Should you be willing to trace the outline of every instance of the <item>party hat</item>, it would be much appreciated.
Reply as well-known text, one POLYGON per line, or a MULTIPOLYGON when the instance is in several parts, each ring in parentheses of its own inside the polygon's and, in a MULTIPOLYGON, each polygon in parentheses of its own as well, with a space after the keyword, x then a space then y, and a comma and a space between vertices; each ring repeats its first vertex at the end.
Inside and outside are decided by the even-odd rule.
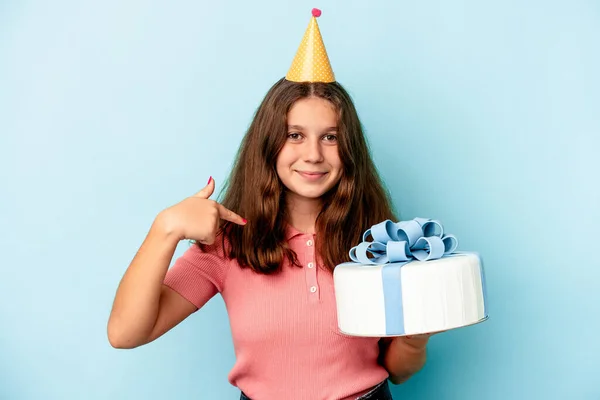
POLYGON ((321 11, 316 8, 312 10, 312 16, 307 29, 290 68, 286 76, 287 81, 302 82, 334 82, 335 79, 316 19, 321 15, 321 11))

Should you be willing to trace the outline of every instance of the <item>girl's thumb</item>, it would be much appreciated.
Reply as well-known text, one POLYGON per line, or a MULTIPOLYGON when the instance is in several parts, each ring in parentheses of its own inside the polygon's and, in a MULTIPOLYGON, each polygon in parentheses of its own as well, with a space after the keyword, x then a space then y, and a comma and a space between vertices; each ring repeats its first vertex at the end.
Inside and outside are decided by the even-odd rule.
POLYGON ((198 197, 202 198, 207 199, 211 196, 214 190, 215 186, 215 182, 211 175, 207 184, 204 188, 194 195, 194 197, 198 197))

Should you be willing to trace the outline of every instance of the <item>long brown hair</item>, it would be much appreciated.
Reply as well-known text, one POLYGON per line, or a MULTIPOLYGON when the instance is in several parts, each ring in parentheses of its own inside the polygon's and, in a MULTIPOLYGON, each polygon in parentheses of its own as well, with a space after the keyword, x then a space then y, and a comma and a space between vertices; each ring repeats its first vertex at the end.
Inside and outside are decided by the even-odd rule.
POLYGON ((330 101, 338 113, 338 148, 343 170, 340 181, 324 195, 322 208, 316 220, 316 249, 323 266, 332 271, 338 263, 349 261, 348 253, 351 247, 359 243, 365 230, 373 225, 386 219, 397 220, 391 201, 372 160, 357 112, 349 94, 339 83, 296 83, 283 78, 272 86, 259 106, 251 123, 242 141, 229 178, 221 193, 225 193, 221 204, 249 220, 244 227, 223 220, 221 226, 222 239, 229 241, 227 256, 236 259, 242 268, 249 267, 258 273, 268 274, 280 271, 283 259, 287 257, 293 265, 299 266, 296 255, 290 248, 285 240, 286 228, 286 189, 276 173, 276 159, 286 140, 287 134, 287 113, 297 100, 312 97, 318 97, 330 101))

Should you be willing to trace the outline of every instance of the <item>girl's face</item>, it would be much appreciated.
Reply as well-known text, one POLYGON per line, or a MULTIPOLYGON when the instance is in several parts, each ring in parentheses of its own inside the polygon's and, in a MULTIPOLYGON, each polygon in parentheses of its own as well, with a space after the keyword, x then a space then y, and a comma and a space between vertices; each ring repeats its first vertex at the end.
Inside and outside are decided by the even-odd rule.
POLYGON ((329 102, 321 98, 306 98, 295 102, 288 113, 287 119, 288 129, 287 139, 276 160, 276 170, 280 179, 287 188, 298 197, 308 199, 316 199, 322 196, 338 182, 342 174, 342 164, 338 153, 337 132, 337 114, 333 105, 329 102))

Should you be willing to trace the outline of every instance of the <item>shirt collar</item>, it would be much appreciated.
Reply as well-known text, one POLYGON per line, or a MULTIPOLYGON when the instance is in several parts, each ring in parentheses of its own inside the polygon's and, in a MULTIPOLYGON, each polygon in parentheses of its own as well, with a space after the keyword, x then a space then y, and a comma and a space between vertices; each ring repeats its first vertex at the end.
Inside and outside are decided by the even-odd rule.
POLYGON ((305 235, 306 234, 302 232, 297 229, 288 223, 286 223, 286 230, 285 237, 286 241, 288 241, 293 238, 297 236, 305 235))

